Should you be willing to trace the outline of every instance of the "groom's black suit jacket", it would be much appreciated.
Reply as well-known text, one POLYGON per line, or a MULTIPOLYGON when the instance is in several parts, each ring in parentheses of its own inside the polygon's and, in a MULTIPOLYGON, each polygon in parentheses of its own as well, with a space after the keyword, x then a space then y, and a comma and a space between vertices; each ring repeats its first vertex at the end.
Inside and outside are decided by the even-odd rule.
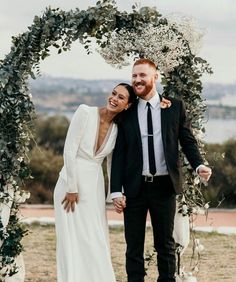
MULTIPOLYGON (((128 110, 123 119, 122 122, 118 123, 118 134, 112 158, 111 179, 111 193, 116 192, 121 192, 123 186, 124 194, 128 197, 134 197, 138 195, 141 185, 143 162, 141 137, 138 119, 137 106, 138 102, 128 110)), ((164 152, 167 168, 177 195, 182 191, 181 166, 179 155, 179 143, 181 146, 183 151, 194 170, 201 164, 203 164, 203 160, 198 149, 197 142, 192 133, 186 115, 185 109, 182 101, 180 100, 167 98, 171 101, 171 105, 169 108, 161 109, 161 129, 164 152)))

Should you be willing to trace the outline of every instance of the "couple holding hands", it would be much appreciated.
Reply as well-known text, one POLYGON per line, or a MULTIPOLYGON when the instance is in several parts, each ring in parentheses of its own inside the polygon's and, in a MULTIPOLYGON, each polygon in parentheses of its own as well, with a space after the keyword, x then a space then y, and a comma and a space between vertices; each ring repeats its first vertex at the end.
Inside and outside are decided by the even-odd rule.
POLYGON ((64 164, 55 188, 54 197, 57 243, 57 278, 59 282, 116 282, 111 260, 108 224, 106 216, 106 201, 102 166, 103 160, 107 158, 109 181, 109 196, 112 200, 116 211, 124 214, 124 225, 126 245, 126 269, 128 282, 144 282, 144 249, 146 218, 149 210, 153 230, 154 246, 157 252, 158 281, 169 282, 175 281, 176 264, 175 257, 175 243, 173 237, 174 219, 176 207, 176 195, 182 191, 181 182, 181 167, 179 159, 179 144, 192 167, 203 180, 207 181, 211 174, 211 169, 205 165, 198 149, 197 143, 191 131, 184 107, 183 101, 175 99, 165 99, 156 91, 157 71, 156 64, 148 59, 139 59, 134 62, 132 73, 132 86, 122 83, 116 86, 108 97, 106 106, 100 108, 83 105, 79 106, 73 117, 68 130, 64 150, 64 164))

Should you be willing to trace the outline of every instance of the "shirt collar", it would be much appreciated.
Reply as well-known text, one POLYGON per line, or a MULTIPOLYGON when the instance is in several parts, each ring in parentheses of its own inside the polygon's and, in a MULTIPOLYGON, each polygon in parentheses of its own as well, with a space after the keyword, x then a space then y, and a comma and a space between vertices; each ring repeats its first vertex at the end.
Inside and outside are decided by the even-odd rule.
POLYGON ((144 110, 146 107, 147 102, 149 102, 150 103, 152 108, 155 108, 160 105, 160 101, 159 94, 156 92, 154 96, 148 101, 147 101, 143 99, 139 98, 139 107, 144 110))

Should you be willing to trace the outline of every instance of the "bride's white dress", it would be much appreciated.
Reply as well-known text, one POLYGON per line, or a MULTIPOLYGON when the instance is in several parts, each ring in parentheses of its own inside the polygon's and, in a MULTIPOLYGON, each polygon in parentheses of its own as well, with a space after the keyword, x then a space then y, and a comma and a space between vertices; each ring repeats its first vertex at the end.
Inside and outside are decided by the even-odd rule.
POLYGON ((81 105, 76 112, 71 122, 67 135, 64 151, 64 165, 55 188, 54 197, 56 226, 57 244, 57 282, 115 282, 115 275, 112 267, 109 240, 108 225, 106 216, 105 203, 104 179, 101 163, 113 150, 117 133, 117 128, 115 124, 112 124, 102 145, 95 153, 100 122, 98 108, 81 105), (79 192, 79 202, 76 206, 74 213, 66 213, 62 206, 61 202, 67 192, 79 192))

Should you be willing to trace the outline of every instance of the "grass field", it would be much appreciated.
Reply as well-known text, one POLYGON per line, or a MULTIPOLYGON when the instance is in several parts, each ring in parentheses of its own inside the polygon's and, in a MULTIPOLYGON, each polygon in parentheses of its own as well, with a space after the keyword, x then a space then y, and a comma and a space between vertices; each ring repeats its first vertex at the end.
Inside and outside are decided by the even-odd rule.
MULTIPOLYGON (((198 282, 232 282, 236 281, 236 235, 222 235, 214 233, 197 233, 196 237, 200 239, 205 248, 201 256, 200 264, 199 266, 200 270, 197 276, 198 282)), ((45 226, 33 225, 29 227, 30 233, 24 240, 25 251, 24 256, 26 271, 26 277, 25 281, 42 282, 51 282, 56 281, 55 243, 55 230, 53 226, 45 226)), ((112 228, 110 232, 111 248, 113 265, 116 273, 117 282, 125 282, 126 280, 124 264, 124 258, 125 246, 123 232, 123 228, 112 228)), ((182 262, 186 269, 186 270, 190 270, 190 259, 192 252, 190 245, 183 257, 182 262)), ((148 274, 145 281, 148 282, 152 282, 156 281, 156 268, 154 264, 148 268, 148 274)), ((146 245, 146 249, 152 251, 152 234, 150 229, 147 230, 146 245)))

